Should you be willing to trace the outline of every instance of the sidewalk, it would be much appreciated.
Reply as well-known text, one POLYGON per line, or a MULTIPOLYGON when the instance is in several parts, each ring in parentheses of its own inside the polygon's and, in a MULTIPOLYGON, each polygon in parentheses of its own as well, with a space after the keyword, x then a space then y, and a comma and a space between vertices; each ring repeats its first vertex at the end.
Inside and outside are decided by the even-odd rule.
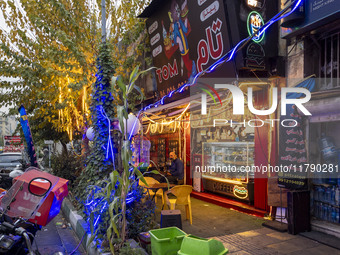
MULTIPOLYGON (((44 227, 39 231, 37 232, 34 244, 33 245, 33 249, 36 249, 36 243, 38 246, 39 252, 43 255, 51 255, 57 252, 62 252, 66 255, 71 253, 76 247, 80 241, 76 236, 73 230, 67 224, 67 228, 63 228, 64 223, 67 222, 63 218, 62 212, 60 212, 48 225, 44 227)), ((72 254, 74 255, 85 255, 86 253, 81 245, 80 245, 77 251, 72 254)))
POLYGON ((223 242, 224 246, 229 249, 229 254, 234 255, 254 255, 279 254, 302 255, 315 255, 319 254, 326 255, 331 254, 333 255, 340 254, 340 250, 335 249, 304 237, 297 235, 292 235, 275 231, 267 228, 261 228, 259 229, 237 233, 237 234, 214 237, 214 238, 223 242))
MULTIPOLYGON (((234 255, 264 255, 271 254, 312 255, 323 254, 340 255, 340 250, 331 247, 305 237, 298 235, 291 235, 287 233, 282 233, 268 228, 262 227, 262 223, 266 221, 262 218, 250 215, 222 207, 192 198, 192 210, 193 222, 192 226, 185 218, 185 210, 184 206, 179 206, 175 208, 181 210, 183 232, 205 238, 214 238, 221 241, 225 247, 229 249, 229 254, 234 255)), ((156 220, 160 223, 160 210, 161 206, 158 201, 156 212, 156 220)))
MULTIPOLYGON (((266 221, 262 218, 239 212, 232 209, 229 209, 197 199, 191 197, 193 224, 190 225, 189 221, 185 219, 185 210, 184 206, 176 206, 176 208, 181 210, 183 230, 187 233, 205 238, 230 234, 235 234, 241 232, 257 229, 262 227, 262 223, 266 221)), ((156 217, 156 221, 160 224, 161 205, 161 201, 157 200, 156 217)))

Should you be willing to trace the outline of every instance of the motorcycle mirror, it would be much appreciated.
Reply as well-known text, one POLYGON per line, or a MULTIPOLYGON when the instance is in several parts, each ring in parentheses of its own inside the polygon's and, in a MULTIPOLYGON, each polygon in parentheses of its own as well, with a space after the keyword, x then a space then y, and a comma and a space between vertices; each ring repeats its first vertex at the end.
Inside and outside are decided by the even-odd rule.
POLYGON ((51 181, 48 180, 48 179, 40 177, 38 177, 31 180, 28 185, 28 189, 30 193, 36 196, 42 197, 43 196, 49 191, 52 185, 51 181))

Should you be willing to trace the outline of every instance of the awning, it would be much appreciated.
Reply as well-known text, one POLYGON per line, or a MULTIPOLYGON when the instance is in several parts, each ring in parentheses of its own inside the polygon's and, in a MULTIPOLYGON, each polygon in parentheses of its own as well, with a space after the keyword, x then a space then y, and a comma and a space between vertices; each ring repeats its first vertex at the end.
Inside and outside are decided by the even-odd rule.
POLYGON ((304 105, 308 111, 312 114, 309 119, 310 122, 323 122, 336 121, 340 121, 340 97, 333 97, 335 98, 331 98, 316 100, 312 100, 304 104, 304 105))
MULTIPOLYGON (((320 99, 314 100, 316 96, 320 98, 321 92, 317 92, 313 93, 310 101, 303 104, 306 109, 311 113, 309 120, 311 122, 319 122, 336 121, 340 121, 340 97, 330 97, 336 95, 335 93, 329 93, 328 94, 326 90, 324 93, 327 93, 328 97, 320 99)), ((306 88, 312 92, 315 86, 315 77, 308 77, 297 85, 294 87, 299 87, 306 88)), ((294 99, 304 95, 300 93, 288 93, 286 98, 294 99)), ((298 110, 300 114, 302 114, 299 108, 298 110)))
MULTIPOLYGON (((300 88, 305 88, 309 90, 311 93, 314 89, 315 85, 315 79, 314 75, 306 78, 300 82, 296 85, 293 87, 300 88)), ((289 99, 293 99, 298 98, 305 95, 301 93, 287 93, 287 98, 289 99)))
POLYGON ((154 107, 146 110, 145 112, 148 113, 152 113, 159 112, 165 110, 167 110, 185 105, 186 105, 192 101, 193 100, 200 100, 201 96, 202 95, 196 95, 188 97, 178 100, 177 100, 173 102, 158 106, 159 107, 154 107))

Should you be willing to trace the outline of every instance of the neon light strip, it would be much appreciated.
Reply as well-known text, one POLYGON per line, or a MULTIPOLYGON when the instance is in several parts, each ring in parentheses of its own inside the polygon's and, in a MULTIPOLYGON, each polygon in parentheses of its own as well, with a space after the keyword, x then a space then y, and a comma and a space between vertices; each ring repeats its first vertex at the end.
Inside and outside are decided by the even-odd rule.
POLYGON ((109 157, 109 152, 111 152, 112 159, 114 171, 115 169, 115 159, 113 151, 113 147, 111 137, 111 131, 110 133, 111 128, 111 124, 110 120, 105 112, 104 108, 102 106, 100 109, 100 112, 104 118, 106 118, 108 122, 108 142, 106 148, 106 159, 110 158, 109 157))
POLYGON ((228 62, 234 57, 235 53, 241 49, 242 47, 256 36, 260 37, 271 25, 280 20, 288 16, 297 9, 300 4, 301 4, 302 0, 296 0, 281 11, 272 18, 263 26, 259 30, 257 36, 255 33, 240 41, 233 49, 228 52, 217 61, 206 69, 196 74, 192 81, 183 85, 177 89, 172 91, 167 95, 162 97, 162 99, 154 103, 144 107, 143 112, 152 107, 158 107, 158 105, 163 105, 166 98, 171 98, 174 93, 179 93, 183 92, 185 88, 194 85, 197 79, 205 74, 213 71, 224 62, 228 62), (294 6, 288 13, 284 14, 291 6, 294 6))
POLYGON ((105 208, 107 204, 107 203, 106 201, 100 211, 100 214, 98 215, 96 220, 94 224, 94 228, 96 226, 101 216, 101 214, 105 208))

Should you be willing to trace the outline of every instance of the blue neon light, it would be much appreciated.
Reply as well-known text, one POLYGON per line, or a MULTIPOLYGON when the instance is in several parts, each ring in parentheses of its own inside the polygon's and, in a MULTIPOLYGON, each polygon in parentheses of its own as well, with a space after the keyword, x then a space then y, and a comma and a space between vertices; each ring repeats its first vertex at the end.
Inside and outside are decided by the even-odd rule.
POLYGON ((185 87, 184 85, 180 87, 179 92, 182 93, 185 87))
POLYGON ((110 129, 111 131, 111 122, 106 113, 105 112, 104 108, 101 105, 100 110, 100 112, 103 117, 108 121, 108 141, 107 145, 105 149, 106 149, 106 159, 110 159, 109 158, 110 155, 112 157, 113 167, 115 170, 115 159, 113 149, 113 147, 111 135, 110 129))
POLYGON ((94 224, 94 227, 96 227, 97 223, 98 223, 102 213, 103 213, 103 211, 106 207, 107 206, 107 202, 106 201, 100 211, 100 214, 98 215, 96 220, 94 224))

